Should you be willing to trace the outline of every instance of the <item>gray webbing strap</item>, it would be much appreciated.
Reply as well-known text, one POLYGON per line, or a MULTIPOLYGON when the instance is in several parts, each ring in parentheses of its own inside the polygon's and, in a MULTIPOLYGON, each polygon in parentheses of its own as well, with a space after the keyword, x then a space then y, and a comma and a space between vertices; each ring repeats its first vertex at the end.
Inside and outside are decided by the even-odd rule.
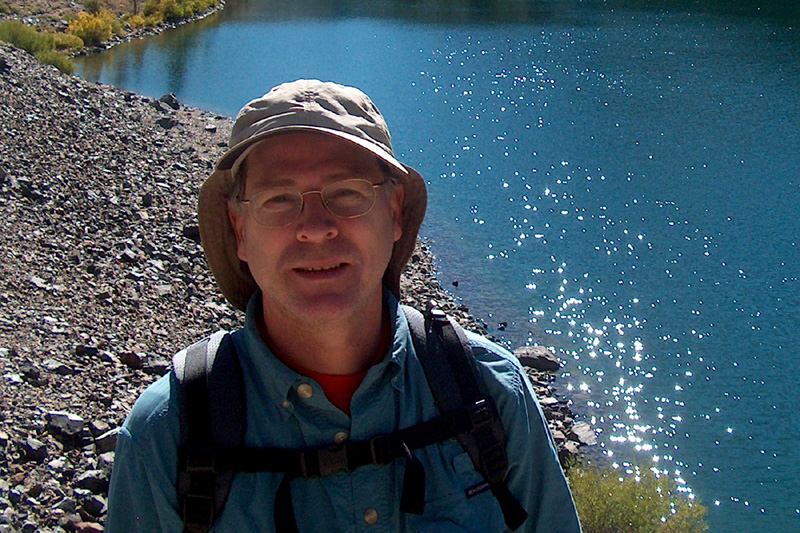
POLYGON ((179 505, 184 520, 185 530, 194 533, 204 533, 210 530, 216 518, 221 512, 225 504, 235 472, 216 469, 213 459, 213 448, 240 446, 244 435, 246 408, 243 378, 239 361, 230 336, 225 331, 220 331, 178 353, 173 359, 173 368, 176 378, 181 384, 181 434, 177 488, 179 505))

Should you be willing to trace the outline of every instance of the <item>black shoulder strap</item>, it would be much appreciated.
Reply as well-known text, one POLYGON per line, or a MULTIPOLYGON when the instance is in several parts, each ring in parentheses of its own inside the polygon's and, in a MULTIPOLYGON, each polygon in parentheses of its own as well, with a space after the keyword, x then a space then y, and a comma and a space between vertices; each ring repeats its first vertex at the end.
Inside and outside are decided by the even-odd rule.
POLYGON ((224 507, 235 472, 214 467, 214 449, 218 447, 237 447, 241 445, 244 435, 246 416, 246 402, 242 372, 238 356, 229 334, 220 331, 181 351, 173 359, 173 371, 180 385, 181 425, 177 487, 179 508, 182 513, 186 532, 203 533, 208 532, 224 507))
POLYGON ((508 469, 508 462, 506 454, 506 435, 495 405, 487 390, 471 348, 462 328, 451 318, 438 308, 436 302, 430 301, 424 316, 414 308, 403 306, 411 329, 413 343, 436 403, 442 413, 447 413, 469 405, 472 422, 472 430, 458 434, 457 438, 470 457, 477 471, 482 475, 500 504, 506 524, 510 529, 515 530, 526 520, 527 514, 506 486, 504 479, 508 469))

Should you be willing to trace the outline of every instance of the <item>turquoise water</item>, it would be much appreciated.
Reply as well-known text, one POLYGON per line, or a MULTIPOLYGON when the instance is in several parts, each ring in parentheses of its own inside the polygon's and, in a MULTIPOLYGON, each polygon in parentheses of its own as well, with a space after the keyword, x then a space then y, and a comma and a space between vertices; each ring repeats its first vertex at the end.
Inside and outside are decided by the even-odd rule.
POLYGON ((798 352, 800 341, 800 209, 800 35, 798 10, 779 3, 695 2, 666 3, 488 2, 478 11, 451 2, 412 8, 392 3, 295 2, 291 4, 231 0, 222 13, 195 24, 79 61, 80 76, 156 97, 174 91, 182 102, 233 116, 244 101, 283 81, 311 76, 359 86, 372 96, 391 124, 397 153, 427 178, 432 201, 423 231, 440 260, 440 278, 493 332, 516 345, 532 341, 553 346, 567 363, 561 382, 580 412, 600 430, 598 451, 624 470, 653 467, 670 475, 708 506, 712 531, 800 531, 800 501, 798 352))

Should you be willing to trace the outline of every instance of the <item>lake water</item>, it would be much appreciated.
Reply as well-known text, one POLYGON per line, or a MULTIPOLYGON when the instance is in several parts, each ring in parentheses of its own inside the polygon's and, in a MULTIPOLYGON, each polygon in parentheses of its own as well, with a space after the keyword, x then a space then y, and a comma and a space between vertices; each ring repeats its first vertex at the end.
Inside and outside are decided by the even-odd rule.
POLYGON ((800 101, 800 13, 792 2, 539 2, 425 3, 231 0, 222 12, 203 21, 78 61, 80 76, 156 97, 173 91, 182 102, 232 116, 244 102, 281 82, 308 76, 362 87, 387 116, 400 159, 416 167, 429 182, 430 210, 422 231, 440 260, 440 279, 499 335, 514 345, 536 342, 554 347, 567 364, 560 380, 580 412, 601 431, 599 451, 624 470, 654 467, 667 473, 708 506, 712 531, 800 531, 800 395, 798 361, 800 341, 800 101))

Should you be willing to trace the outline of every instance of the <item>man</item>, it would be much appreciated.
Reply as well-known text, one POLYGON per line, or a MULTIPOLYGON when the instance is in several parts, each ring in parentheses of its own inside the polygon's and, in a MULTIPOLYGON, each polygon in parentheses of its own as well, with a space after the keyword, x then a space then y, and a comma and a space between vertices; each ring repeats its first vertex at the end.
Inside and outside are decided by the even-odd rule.
MULTIPOLYGON (((309 79, 279 86, 239 111, 229 146, 200 192, 198 215, 205 255, 222 292, 233 306, 246 312, 246 326, 230 335, 242 366, 246 399, 245 446, 300 449, 372 439, 434 419, 439 414, 414 348, 406 315, 398 304, 401 272, 411 254, 425 212, 426 190, 420 174, 395 160, 385 120, 368 97, 356 89, 309 79)), ((481 479, 464 448, 452 438, 409 452, 409 458, 332 475, 291 481, 289 501, 277 500, 284 475, 272 472, 238 472, 223 510, 214 523, 214 532, 276 531, 276 513, 291 509, 298 531, 507 531, 502 509, 492 492, 478 489, 481 479), (406 512, 404 478, 414 462, 424 474, 424 508, 406 512)), ((518 531, 580 531, 575 509, 543 416, 522 369, 510 353, 471 332, 469 338, 489 393, 496 404, 507 435, 508 470, 504 484, 529 515, 518 531)), ((170 373, 148 388, 137 402, 120 433, 109 499, 108 531, 183 531, 176 489, 180 420, 177 379, 170 373)))

